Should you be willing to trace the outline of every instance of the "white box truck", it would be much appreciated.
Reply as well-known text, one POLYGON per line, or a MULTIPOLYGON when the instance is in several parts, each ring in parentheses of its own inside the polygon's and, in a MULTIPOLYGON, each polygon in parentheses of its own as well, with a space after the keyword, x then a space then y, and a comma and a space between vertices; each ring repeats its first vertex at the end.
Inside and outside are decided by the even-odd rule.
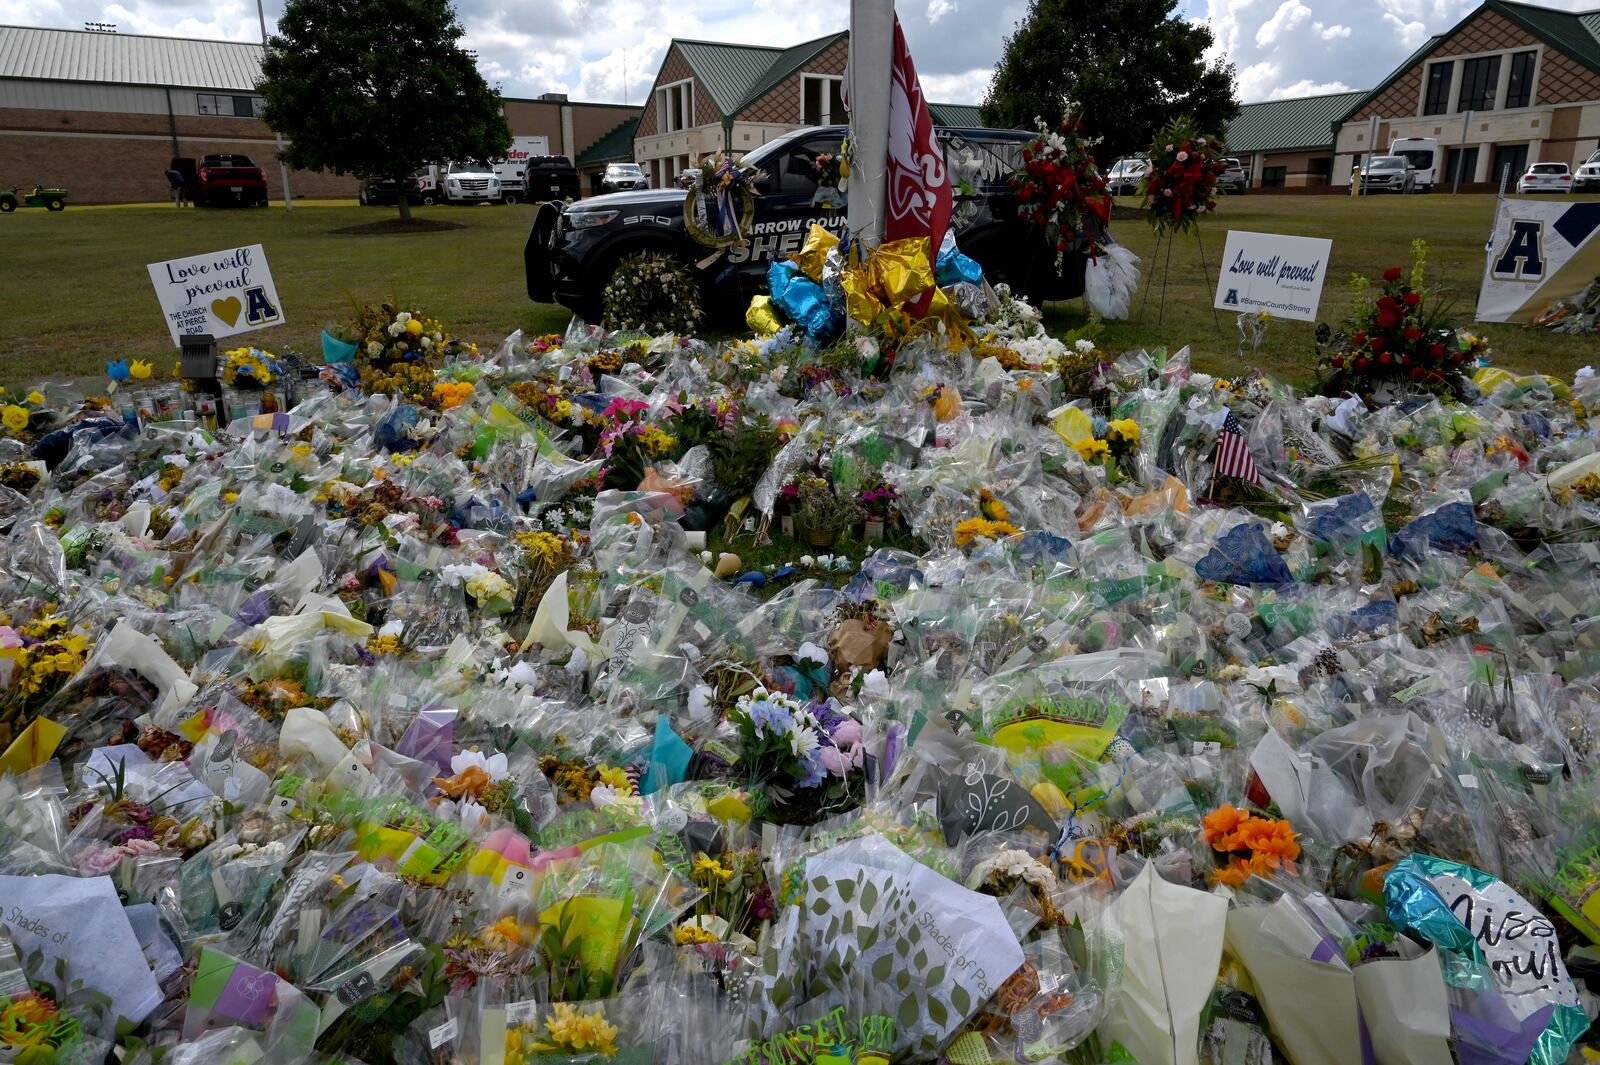
POLYGON ((527 200, 526 172, 527 164, 530 158, 549 155, 549 139, 544 136, 514 137, 506 157, 493 163, 493 170, 499 181, 503 202, 510 205, 527 200))
POLYGON ((1414 191, 1419 192, 1433 191, 1444 175, 1444 154, 1437 139, 1431 138, 1402 138, 1392 141, 1389 154, 1405 157, 1416 172, 1414 191))

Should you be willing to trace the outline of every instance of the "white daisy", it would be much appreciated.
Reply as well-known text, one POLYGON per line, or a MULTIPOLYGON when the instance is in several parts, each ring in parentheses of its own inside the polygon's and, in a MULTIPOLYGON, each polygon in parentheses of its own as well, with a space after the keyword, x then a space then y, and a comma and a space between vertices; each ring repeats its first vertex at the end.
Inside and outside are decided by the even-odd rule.
POLYGON ((820 748, 820 740, 818 734, 814 729, 800 726, 796 724, 789 732, 789 739, 793 755, 798 758, 804 758, 820 748))

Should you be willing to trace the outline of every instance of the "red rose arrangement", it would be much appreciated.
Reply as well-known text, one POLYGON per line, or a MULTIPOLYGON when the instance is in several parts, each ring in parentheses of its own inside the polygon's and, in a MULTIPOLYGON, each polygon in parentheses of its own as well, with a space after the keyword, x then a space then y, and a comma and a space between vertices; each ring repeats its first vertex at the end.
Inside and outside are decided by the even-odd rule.
POLYGON ((1024 167, 1013 174, 1011 182, 1017 198, 1019 216, 1044 228, 1047 244, 1055 250, 1058 270, 1065 252, 1082 239, 1091 258, 1100 249, 1096 231, 1088 221, 1095 218, 1102 229, 1109 223, 1111 201, 1090 150, 1092 143, 1083 134, 1081 121, 1070 111, 1054 131, 1039 123, 1039 134, 1023 151, 1024 167))
POLYGON ((1347 338, 1318 359, 1325 390, 1330 394, 1349 392, 1363 394, 1384 383, 1404 384, 1430 392, 1459 392, 1464 376, 1478 360, 1478 350, 1462 344, 1448 322, 1448 311, 1421 288, 1427 251, 1425 241, 1413 243, 1413 264, 1409 271, 1397 265, 1386 269, 1375 287, 1369 279, 1359 276, 1351 283, 1357 295, 1356 310, 1346 324, 1347 338))
POLYGON ((1151 168, 1142 189, 1150 222, 1159 232, 1169 229, 1185 231, 1194 225, 1199 215, 1215 210, 1217 181, 1226 168, 1222 156, 1225 146, 1220 138, 1197 133, 1190 119, 1179 119, 1160 131, 1150 152, 1151 168))

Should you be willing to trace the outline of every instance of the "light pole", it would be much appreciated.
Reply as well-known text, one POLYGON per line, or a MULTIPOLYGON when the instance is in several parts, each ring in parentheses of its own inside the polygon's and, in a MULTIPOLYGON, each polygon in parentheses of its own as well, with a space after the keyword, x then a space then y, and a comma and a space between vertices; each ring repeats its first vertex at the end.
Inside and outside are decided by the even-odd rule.
POLYGON ((883 238, 886 214, 885 205, 891 81, 894 51, 894 0, 851 0, 848 76, 851 170, 847 208, 848 231, 865 252, 876 248, 883 238))
MULTIPOLYGON (((274 129, 276 149, 280 166, 280 176, 282 185, 284 206, 286 212, 292 211, 292 203, 287 166, 283 158, 283 139, 280 132, 274 129)), ((257 0, 258 16, 260 24, 262 45, 264 51, 267 43, 267 34, 264 13, 263 0, 257 0)))

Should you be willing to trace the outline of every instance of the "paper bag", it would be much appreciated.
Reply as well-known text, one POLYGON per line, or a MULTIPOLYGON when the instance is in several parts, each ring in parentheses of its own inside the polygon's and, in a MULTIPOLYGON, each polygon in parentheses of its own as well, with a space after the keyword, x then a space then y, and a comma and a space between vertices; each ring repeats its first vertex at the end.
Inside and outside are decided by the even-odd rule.
POLYGON ((1293 1065, 1357 1065, 1371 1059, 1363 1057, 1359 1006, 1353 976, 1341 957, 1336 961, 1319 961, 1286 953, 1283 944, 1290 939, 1284 918, 1294 919, 1272 906, 1236 907, 1227 917, 1227 945, 1248 970, 1275 1037, 1293 1065))
POLYGON ((0 898, 6 903, 0 913, 0 927, 10 934, 24 962, 37 952, 47 966, 41 971, 30 967, 30 977, 50 976, 57 958, 65 962, 68 982, 78 982, 107 996, 115 1015, 137 1025, 161 1002, 163 996, 109 876, 83 878, 51 874, 35 876, 0 876, 0 898))
MULTIPOLYGON (((1293 1065, 1343 1065, 1362 1062, 1378 1065, 1451 1065, 1453 1059, 1448 1045, 1450 1018, 1445 986, 1434 951, 1415 948, 1415 957, 1374 960, 1351 969, 1333 945, 1316 942, 1316 934, 1290 911, 1277 905, 1234 909, 1227 921, 1227 946, 1247 967, 1275 1036, 1293 1065), (1286 952, 1285 945, 1298 943, 1304 948, 1300 954, 1286 952)), ((1407 950, 1410 941, 1401 939, 1396 946, 1407 950)))
POLYGON ((1113 919, 1124 932, 1125 966, 1121 986, 1101 1027, 1106 1037, 1121 1042, 1142 1065, 1197 1065, 1200 1016, 1211 994, 1221 958, 1228 908, 1227 899, 1166 882, 1156 874, 1153 863, 1148 863, 1136 879, 1112 905, 1113 919))

